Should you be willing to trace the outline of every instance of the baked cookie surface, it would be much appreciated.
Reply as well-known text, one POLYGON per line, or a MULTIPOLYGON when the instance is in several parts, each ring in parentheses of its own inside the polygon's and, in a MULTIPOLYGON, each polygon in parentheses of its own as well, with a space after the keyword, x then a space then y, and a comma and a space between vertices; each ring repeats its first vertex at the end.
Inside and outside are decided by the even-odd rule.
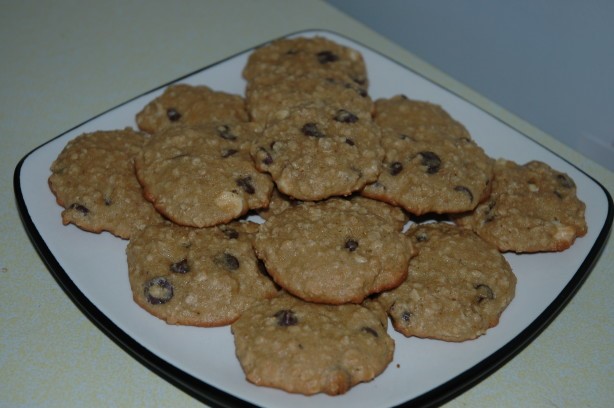
POLYGON ((384 371, 392 359, 394 350, 394 342, 382 324, 382 317, 373 309, 354 304, 334 306, 309 303, 283 293, 278 297, 261 302, 246 311, 232 326, 237 356, 248 380, 257 385, 278 388, 288 392, 309 395, 320 393, 335 395, 343 394, 356 384, 369 381, 384 371))
POLYGON ((385 152, 380 144, 380 130, 371 120, 363 119, 351 112, 325 103, 315 103, 289 110, 267 126, 252 146, 251 153, 257 169, 270 174, 281 192, 296 199, 313 201, 335 196, 349 195, 377 179, 385 152))
POLYGON ((306 202, 272 216, 261 226, 254 243, 257 256, 263 260, 270 275, 283 288, 301 299, 313 302, 334 304, 362 302, 366 296, 397 286, 406 278, 408 261, 414 253, 411 243, 399 230, 397 225, 392 222, 386 222, 378 215, 361 205, 345 199, 335 198, 316 203, 306 202))
POLYGON ((137 176, 144 188, 145 197, 163 214, 177 224, 196 227, 211 226, 227 222, 244 215, 248 210, 267 207, 273 186, 270 176, 257 171, 246 147, 250 145, 255 133, 250 123, 228 123, 210 122, 196 126, 186 126, 178 125, 170 126, 152 136, 150 140, 136 160, 137 176))
POLYGON ((417 250, 417 255, 410 260, 408 278, 399 287, 381 294, 377 299, 389 313, 394 329, 406 336, 413 336, 457 342, 473 339, 486 333, 488 329, 497 325, 501 314, 515 296, 516 278, 507 262, 497 248, 483 240, 471 231, 446 223, 433 223, 431 224, 414 224, 407 232, 417 250))
POLYGON ((386 152, 378 180, 365 187, 362 195, 401 206, 409 212, 419 216, 428 213, 457 213, 472 210, 489 195, 492 175, 492 160, 485 153, 471 138, 465 128, 437 106, 424 102, 410 100, 402 97, 395 97, 390 100, 384 99, 377 100, 375 121, 382 129, 382 144, 386 152))
MULTIPOLYGON (((374 214, 382 218, 382 221, 389 223, 400 231, 404 228, 405 224, 409 221, 409 216, 399 207, 393 206, 385 202, 372 199, 355 194, 347 197, 339 197, 342 199, 348 200, 363 207, 374 214)), ((303 201, 293 199, 274 189, 268 208, 257 212, 261 217, 266 220, 272 215, 281 213, 288 208, 303 204, 303 201)))
POLYGON ((248 117, 245 107, 245 102, 243 96, 214 90, 204 85, 175 84, 167 87, 162 94, 151 101, 136 115, 137 126, 142 130, 151 134, 155 133, 172 124, 179 124, 196 125, 204 122, 215 121, 232 121, 247 121, 248 117))
POLYGON ((63 207, 62 218, 63 224, 73 224, 87 231, 98 233, 106 230, 119 237, 127 239, 136 231, 143 228, 147 225, 162 222, 163 219, 149 202, 144 199, 142 189, 136 178, 134 168, 134 159, 140 152, 147 140, 147 135, 129 128, 121 130, 101 131, 82 134, 68 143, 51 166, 51 174, 48 181, 59 205, 63 207))
POLYGON ((353 112, 363 118, 370 119, 374 109, 374 104, 368 93, 367 89, 357 84, 344 74, 331 71, 316 71, 302 74, 296 74, 282 77, 274 83, 270 84, 248 83, 246 90, 246 107, 251 119, 255 121, 266 122, 268 118, 277 116, 279 111, 287 110, 293 107, 318 101, 334 105, 341 109, 353 112))
POLYGON ((454 221, 459 225, 472 229, 484 239, 494 244, 503 252, 511 251, 518 252, 561 251, 570 247, 577 237, 585 236, 587 229, 585 218, 585 204, 578 198, 574 181, 566 174, 558 171, 543 162, 533 161, 520 165, 510 160, 498 159, 494 166, 495 175, 492 185, 492 191, 488 200, 481 204, 471 213, 454 216, 454 221))
POLYGON ((247 227, 237 221, 220 227, 202 228, 181 227, 171 223, 149 227, 135 235, 126 248, 130 284, 135 302, 149 313, 171 324, 201 326, 206 327, 227 325, 236 320, 242 312, 257 301, 277 295, 277 289, 271 280, 260 272, 247 227))
POLYGON ((355 50, 323 37, 301 37, 297 38, 287 38, 274 41, 254 50, 250 55, 242 73, 244 78, 249 82, 258 82, 264 84, 270 84, 276 82, 279 78, 299 73, 305 73, 317 71, 331 71, 345 74, 360 86, 368 86, 367 68, 361 53, 355 50))

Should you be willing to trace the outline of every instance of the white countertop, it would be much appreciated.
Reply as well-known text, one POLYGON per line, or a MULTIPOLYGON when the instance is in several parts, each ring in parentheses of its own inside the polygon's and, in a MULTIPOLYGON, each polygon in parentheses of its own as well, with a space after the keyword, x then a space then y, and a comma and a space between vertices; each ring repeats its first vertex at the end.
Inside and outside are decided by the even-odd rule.
MULTIPOLYGON (((614 191, 614 174, 572 150, 527 123, 509 113, 321 1, 178 1, 174 2, 126 0, 37 2, 28 0, 8 3, 0 6, 0 167, 0 232, 0 334, 0 406, 12 407, 141 406, 198 406, 202 404, 141 365, 95 327, 66 296, 38 256, 21 223, 16 207, 12 185, 14 168, 24 155, 53 137, 106 110, 155 87, 268 40, 299 30, 318 28, 336 31, 390 56, 475 103, 552 150, 595 178, 609 191, 614 191)), ((610 239, 583 287, 550 326, 522 352, 479 384, 446 404, 450 407, 481 406, 516 407, 606 407, 614 398, 612 387, 614 338, 612 312, 614 253, 610 239)))

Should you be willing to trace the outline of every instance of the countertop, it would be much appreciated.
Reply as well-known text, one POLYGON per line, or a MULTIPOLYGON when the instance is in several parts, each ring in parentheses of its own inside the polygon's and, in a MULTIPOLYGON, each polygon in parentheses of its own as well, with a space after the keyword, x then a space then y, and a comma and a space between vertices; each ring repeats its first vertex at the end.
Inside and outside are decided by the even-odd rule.
MULTIPOLYGON (((176 2, 127 0, 94 1, 60 0, 52 2, 28 1, 4 2, 0 7, 0 193, 0 328, 0 406, 13 407, 134 407, 149 406, 196 407, 202 404, 145 368, 95 327, 76 307, 57 284, 37 254, 20 221, 13 191, 13 172, 20 159, 44 142, 89 118, 157 86, 273 38, 305 29, 328 29, 344 35, 388 55, 468 99, 550 149, 596 179, 610 192, 614 191, 614 174, 515 116, 322 1, 183 1, 176 2)), ((614 400, 612 387, 614 338, 612 311, 614 252, 611 238, 582 288, 545 331, 508 363, 465 393, 448 402, 445 407, 484 406, 513 407, 606 407, 614 400)))

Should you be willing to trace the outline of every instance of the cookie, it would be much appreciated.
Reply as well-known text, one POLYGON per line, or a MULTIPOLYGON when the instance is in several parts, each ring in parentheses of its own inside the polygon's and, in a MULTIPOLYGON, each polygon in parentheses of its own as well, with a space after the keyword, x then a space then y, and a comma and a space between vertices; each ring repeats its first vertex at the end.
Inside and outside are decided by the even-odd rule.
POLYGON ((209 327, 227 325, 236 320, 242 312, 257 301, 277 295, 277 290, 272 281, 260 272, 250 239, 241 223, 235 222, 223 226, 206 228, 183 227, 170 223, 149 227, 135 235, 126 248, 130 284, 134 301, 149 313, 171 324, 209 327))
MULTIPOLYGON (((398 207, 393 206, 387 203, 360 196, 355 194, 344 198, 350 200, 354 203, 362 206, 376 215, 381 217, 383 222, 388 222, 400 231, 401 231, 409 220, 408 216, 403 210, 398 207)), ((271 215, 280 213, 286 209, 294 206, 301 205, 303 201, 293 199, 274 189, 268 208, 257 212, 264 220, 268 219, 271 215)))
POLYGON ((136 160, 136 170, 138 178, 144 188, 145 197, 163 214, 177 224, 196 227, 211 226, 228 222, 245 214, 251 209, 267 207, 273 186, 270 177, 256 170, 246 147, 250 145, 255 135, 250 123, 227 123, 211 122, 197 126, 176 125, 168 127, 153 135, 136 160))
POLYGON ((574 181, 567 174, 557 171, 545 163, 538 161, 531 161, 523 165, 504 159, 498 159, 494 168, 495 174, 489 199, 470 213, 455 216, 453 220, 459 225, 473 230, 484 239, 494 244, 503 252, 523 252, 562 251, 570 247, 577 237, 583 236, 588 232, 585 217, 585 204, 578 198, 574 181))
POLYGON ((275 116, 278 111, 313 102, 319 101, 335 105, 340 109, 348 110, 363 118, 370 119, 374 109, 374 104, 368 93, 367 89, 357 84, 344 74, 332 71, 320 72, 315 71, 302 74, 295 74, 281 78, 273 84, 248 83, 246 90, 246 108, 252 121, 266 122, 270 116, 275 116))
POLYGON ((247 310, 232 326, 236 353, 248 381, 260 386, 274 387, 288 392, 309 395, 320 393, 335 395, 346 393, 350 388, 360 383, 370 381, 384 371, 393 358, 394 342, 382 324, 380 315, 367 307, 352 304, 335 306, 309 303, 286 294, 264 301, 247 310))
POLYGON ((64 224, 73 224, 84 230, 97 233, 107 231, 119 237, 127 239, 136 231, 142 229, 147 225, 162 222, 163 219, 149 202, 144 199, 142 189, 135 175, 134 166, 134 159, 140 152, 147 140, 147 135, 129 128, 121 130, 97 131, 83 134, 68 142, 51 167, 51 173, 48 182, 58 204, 63 207, 62 220, 64 224))
POLYGON ((382 133, 382 144, 386 152, 381 173, 377 181, 365 187, 362 195, 398 205, 414 215, 459 213, 472 210, 489 196, 492 173, 492 159, 472 140, 464 127, 450 118, 441 109, 427 103, 414 101, 401 97, 394 97, 392 101, 384 99, 377 100, 375 122, 380 126, 382 133), (416 117, 415 122, 409 119, 416 117))
POLYGON ((210 121, 232 122, 241 121, 248 121, 248 116, 245 107, 245 102, 242 96, 214 90, 204 85, 175 84, 167 87, 162 94, 151 101, 136 115, 136 122, 139 129, 152 134, 171 124, 180 124, 195 125, 210 121))
POLYGON ((335 196, 348 195, 375 181, 379 174, 384 152, 380 144, 380 129, 370 120, 361 118, 352 112, 322 103, 312 104, 291 109, 267 125, 262 134, 252 145, 251 152, 257 169, 270 174, 281 192, 296 199, 313 201, 335 196))
POLYGON ((389 313, 394 329, 404 335, 458 342, 474 339, 485 334, 488 329, 497 325, 501 314, 515 296, 516 278, 509 264, 495 246, 486 242, 469 230, 445 223, 432 223, 430 224, 414 224, 407 232, 418 252, 410 261, 408 278, 399 287, 381 294, 377 299, 389 313))
POLYGON ((286 291, 304 300, 319 303, 337 304, 362 302, 368 295, 398 286, 406 278, 408 261, 413 254, 411 243, 398 229, 396 225, 384 222, 382 218, 363 206, 348 200, 333 198, 317 203, 307 202, 271 216, 260 228, 254 243, 257 256, 264 261, 269 274, 286 291))
POLYGON ((375 115, 377 119, 377 123, 381 126, 393 129, 400 133, 406 132, 409 137, 416 130, 424 127, 437 128, 446 128, 452 134, 454 138, 460 139, 462 138, 471 139, 471 135, 465 127, 451 116, 448 112, 439 105, 431 102, 411 99, 403 94, 399 94, 388 98, 380 98, 375 103, 375 115))
POLYGON ((248 60, 242 72, 243 77, 249 82, 258 82, 262 84, 271 84, 288 75, 318 71, 323 72, 327 71, 342 73, 348 76, 353 82, 364 87, 368 87, 368 78, 367 69, 362 54, 356 50, 323 37, 316 36, 311 38, 303 37, 279 39, 258 48, 248 56, 248 60))

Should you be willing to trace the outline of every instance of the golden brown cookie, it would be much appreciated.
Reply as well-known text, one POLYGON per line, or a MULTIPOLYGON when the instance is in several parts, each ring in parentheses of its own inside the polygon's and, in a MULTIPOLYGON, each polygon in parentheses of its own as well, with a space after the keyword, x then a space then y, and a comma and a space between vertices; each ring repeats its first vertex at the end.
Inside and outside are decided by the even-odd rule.
POLYGON ((335 395, 343 394, 358 383, 370 381, 385 370, 392 359, 394 351, 394 342, 382 324, 385 314, 380 314, 370 308, 352 304, 335 306, 309 303, 283 293, 278 297, 261 302, 246 311, 232 326, 237 356, 248 380, 257 385, 278 388, 288 392, 309 395, 320 393, 335 395))
POLYGON ((408 278, 399 287, 381 294, 377 299, 389 313, 394 329, 407 336, 414 336, 458 342, 473 339, 486 333, 488 329, 497 325, 501 314, 515 296, 516 279, 509 264, 495 246, 486 242, 471 231, 446 223, 431 223, 429 224, 414 224, 407 232, 419 254, 410 260, 408 278))
POLYGON ((201 326, 207 327, 226 325, 236 320, 243 311, 259 300, 276 295, 277 290, 272 281, 260 272, 248 233, 242 223, 234 222, 224 226, 205 228, 182 227, 171 223, 149 227, 135 235, 126 248, 130 283, 135 302, 150 313, 170 324, 201 326))
POLYGON ((500 251, 526 252, 561 251, 570 247, 577 237, 585 236, 587 229, 585 218, 585 204, 578 198, 574 181, 566 174, 555 170, 545 163, 534 161, 521 165, 509 160, 498 159, 494 168, 495 174, 489 199, 479 206, 473 212, 459 215, 453 218, 457 224, 472 229, 484 239, 496 245, 500 251))
POLYGON ((162 213, 177 224, 198 227, 211 226, 228 222, 245 214, 251 209, 267 207, 273 186, 270 176, 257 171, 245 146, 249 146, 254 136, 254 131, 250 123, 228 123, 210 122, 196 126, 170 126, 153 135, 136 160, 137 176, 144 188, 145 196, 162 213))
POLYGON ((298 107, 285 112, 267 125, 262 134, 252 145, 251 153, 258 170, 269 173, 282 193, 300 200, 319 200, 334 196, 348 195, 362 188, 368 183, 375 181, 380 171, 380 166, 384 153, 380 143, 380 129, 369 119, 361 118, 352 112, 322 103, 314 103, 309 105, 298 107))
MULTIPOLYGON (((381 201, 371 199, 355 194, 344 198, 362 206, 376 215, 381 217, 384 222, 390 223, 397 228, 400 232, 409 220, 409 216, 400 208, 381 201)), ((268 208, 257 212, 265 220, 274 214, 278 214, 290 207, 301 205, 303 201, 293 199, 274 189, 268 208)))
POLYGON ((307 202, 271 216, 259 229, 254 245, 258 257, 263 260, 269 273, 280 286, 297 297, 312 302, 335 304, 362 302, 368 295, 398 286, 406 278, 408 261, 413 254, 411 243, 399 230, 395 223, 388 222, 362 205, 345 199, 335 198, 316 203, 307 202))
POLYGON ((428 213, 444 214, 470 211, 487 198, 490 192, 490 183, 492 176, 492 160, 485 153, 470 137, 466 129, 437 106, 424 102, 411 100, 398 96, 390 99, 380 99, 376 101, 376 113, 375 121, 382 129, 382 144, 386 152, 378 180, 365 187, 362 194, 366 196, 400 206, 409 212, 419 216, 428 213))
POLYGON ((265 122, 271 117, 275 117, 280 110, 287 110, 293 107, 319 101, 336 106, 340 109, 350 111, 363 118, 370 119, 373 113, 374 107, 373 101, 369 96, 367 89, 357 84, 344 74, 331 71, 317 71, 300 74, 295 74, 282 77, 273 84, 248 83, 246 90, 246 108, 252 120, 261 122, 265 122))
POLYGON ((147 225, 162 222, 163 219, 149 202, 144 199, 142 189, 136 178, 134 168, 134 159, 140 152, 148 138, 146 134, 127 128, 122 130, 100 131, 82 134, 68 143, 51 166, 50 187, 59 205, 65 208, 62 212, 62 220, 64 224, 73 224, 87 231, 98 233, 108 231, 119 237, 128 239, 136 231, 143 228, 147 225))
POLYGON ((248 82, 273 83, 282 77, 299 73, 304 73, 318 71, 328 71, 342 73, 348 76, 357 84, 363 86, 368 86, 368 76, 365 62, 360 52, 323 37, 299 37, 279 39, 254 50, 250 55, 243 71, 243 76, 248 82))
POLYGON ((136 121, 139 129, 152 134, 171 124, 179 124, 196 125, 204 122, 215 121, 228 122, 247 121, 248 117, 245 107, 245 103, 242 96, 214 90, 204 85, 175 84, 167 87, 162 94, 151 101, 136 115, 136 121))

